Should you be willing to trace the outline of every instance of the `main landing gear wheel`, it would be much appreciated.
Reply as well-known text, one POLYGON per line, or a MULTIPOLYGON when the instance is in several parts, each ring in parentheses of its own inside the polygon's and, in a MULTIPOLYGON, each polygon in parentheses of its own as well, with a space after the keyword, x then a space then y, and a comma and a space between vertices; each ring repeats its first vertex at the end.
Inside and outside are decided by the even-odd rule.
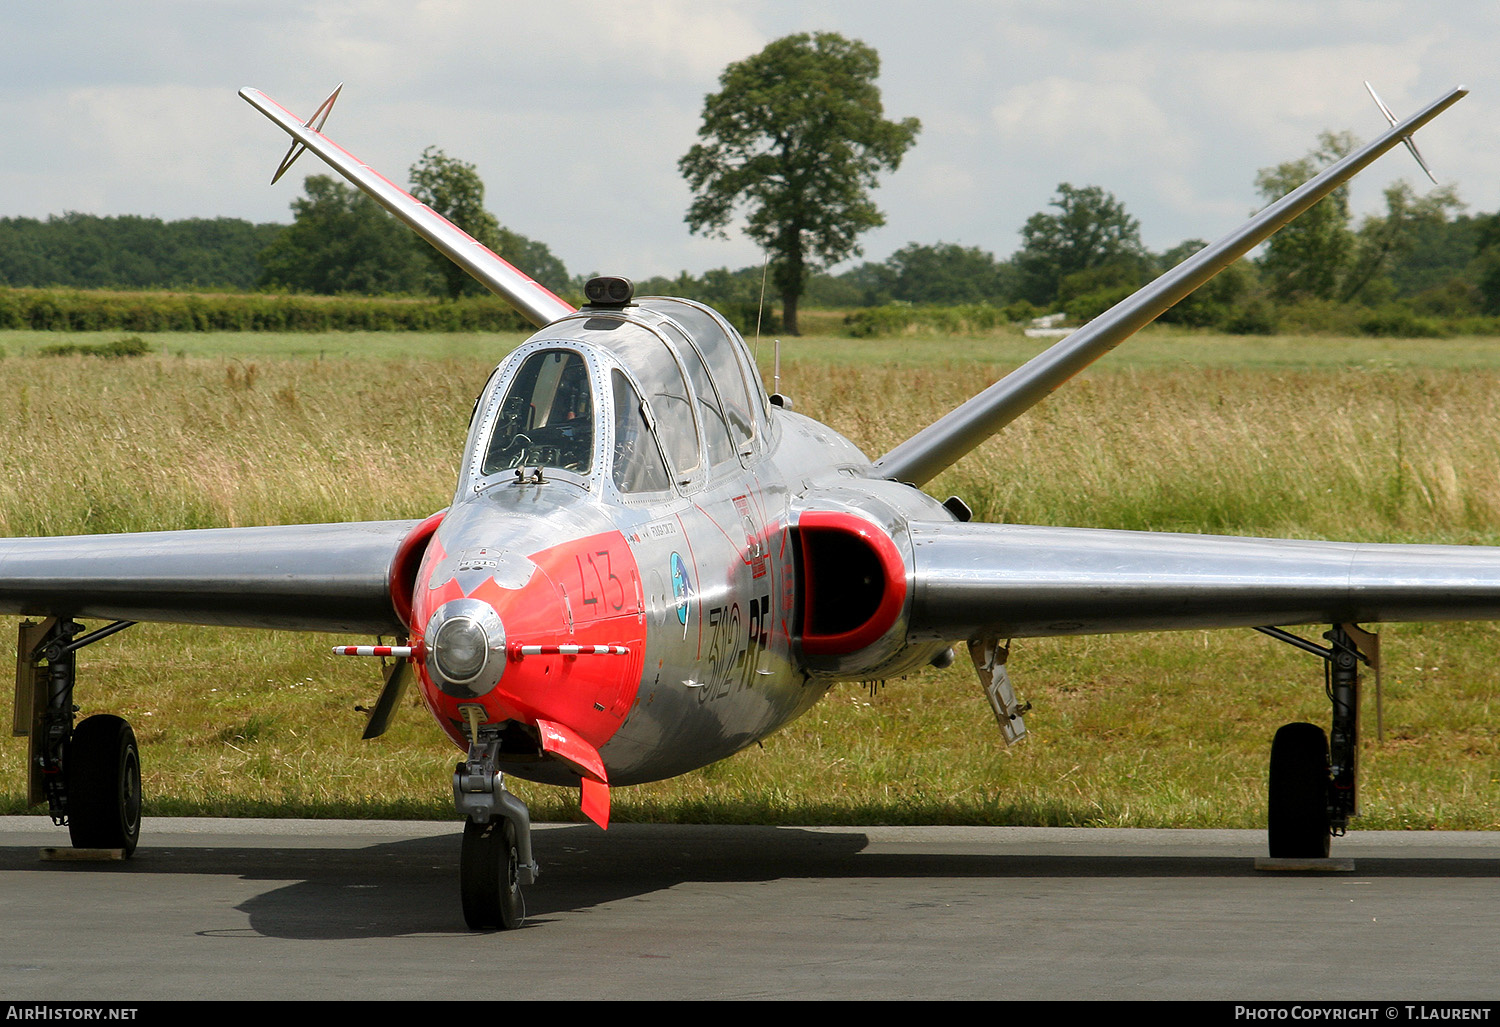
POLYGON ((73 846, 79 848, 122 849, 127 857, 133 853, 138 843, 140 827, 141 789, 139 751, 133 730, 124 719, 110 715, 96 715, 85 720, 74 730, 65 750, 69 831, 73 846))
POLYGON ((524 907, 519 880, 519 859, 515 827, 509 818, 496 817, 482 824, 466 820, 460 860, 462 906, 466 923, 475 930, 510 929, 518 927, 524 918, 524 907))
POLYGON ((1328 805, 1329 779, 1329 750, 1326 734, 1320 726, 1307 723, 1293 723, 1282 726, 1274 736, 1270 759, 1268 829, 1270 857, 1293 859, 1328 858, 1330 850, 1331 825, 1328 805))

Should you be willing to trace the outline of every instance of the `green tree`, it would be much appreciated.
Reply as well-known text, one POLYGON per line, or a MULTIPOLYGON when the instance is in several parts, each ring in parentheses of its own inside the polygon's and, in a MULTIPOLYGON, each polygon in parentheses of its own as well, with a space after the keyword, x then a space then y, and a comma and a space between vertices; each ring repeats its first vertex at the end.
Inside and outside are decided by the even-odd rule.
POLYGON ((934 245, 912 243, 895 252, 885 263, 889 271, 888 291, 893 299, 906 302, 949 305, 994 301, 1003 303, 1010 298, 1007 270, 992 254, 976 247, 966 248, 956 244, 940 242, 934 245))
POLYGON ((1341 292, 1344 300, 1367 299, 1373 282, 1383 282, 1388 293, 1394 294, 1398 287, 1386 277, 1398 262, 1415 251, 1430 227, 1447 223, 1464 206, 1453 186, 1437 188, 1419 197, 1408 183, 1401 181, 1385 189, 1386 214, 1365 217, 1356 236, 1351 261, 1341 292))
POLYGON ((327 175, 308 176, 303 185, 307 196, 293 200, 294 221, 259 254, 262 286, 325 294, 356 293, 375 294, 422 292, 423 266, 414 235, 365 194, 327 175))
MULTIPOLYGON (((1159 320, 1164 323, 1173 323, 1196 327, 1226 326, 1244 309, 1256 285, 1256 269, 1248 259, 1240 259, 1227 267, 1208 282, 1166 311, 1159 320)), ((1188 239, 1163 253, 1159 259, 1159 271, 1166 272, 1209 245, 1202 239, 1188 239)))
MULTIPOLYGON (((1061 182, 1050 205, 1058 209, 1056 213, 1038 212, 1029 218, 1022 230, 1022 244, 1012 261, 1020 277, 1021 296, 1042 306, 1056 301, 1065 280, 1088 272, 1088 290, 1139 284, 1151 262, 1140 239, 1139 222, 1127 213, 1122 202, 1096 185, 1078 188, 1061 182)), ((1073 294, 1082 291, 1082 279, 1074 278, 1073 294)))
POLYGON ((1445 293, 1457 283, 1459 288, 1473 284, 1477 279, 1472 273, 1471 265, 1478 251, 1480 230, 1489 216, 1458 214, 1446 222, 1425 221, 1415 226, 1412 247, 1392 261, 1389 273, 1398 297, 1414 297, 1432 290, 1445 293))
MULTIPOLYGON (((1338 299, 1356 243, 1350 225, 1348 186, 1341 186, 1269 239, 1260 262, 1262 277, 1273 296, 1282 301, 1306 297, 1338 299)), ((1303 158, 1260 170, 1255 186, 1269 204, 1298 187, 1357 147, 1357 140, 1349 133, 1324 132, 1319 137, 1319 147, 1303 158)))
POLYGON ((1474 268, 1482 312, 1492 315, 1500 315, 1500 212, 1479 217, 1474 268))
MULTIPOLYGON (((495 216, 484 208, 484 186, 474 165, 451 158, 436 147, 428 147, 409 171, 412 195, 522 271, 553 291, 568 289, 572 283, 564 266, 546 245, 501 226, 495 216)), ((437 250, 427 246, 431 266, 445 294, 454 299, 466 292, 477 293, 484 290, 469 274, 437 250)))
MULTIPOLYGON (((494 215, 485 210, 483 205, 484 187, 474 165, 451 158, 434 145, 424 150, 420 159, 409 171, 411 192, 413 196, 496 253, 501 252, 500 226, 494 215)), ((468 273, 435 248, 428 248, 429 258, 446 294, 456 300, 473 281, 468 273)))
POLYGON ((497 254, 550 290, 559 292, 572 288, 573 283, 562 261, 554 255, 546 244, 532 239, 501 226, 498 231, 499 246, 494 250, 497 254))
POLYGON ((685 219, 692 231, 721 236, 737 206, 747 209, 746 232, 772 256, 774 282, 782 300, 785 331, 797 335, 797 307, 810 273, 860 253, 857 237, 885 220, 870 198, 879 172, 895 170, 921 128, 915 117, 896 122, 885 119, 878 86, 879 55, 866 44, 833 33, 797 34, 772 42, 758 54, 728 66, 719 78, 721 90, 706 97, 699 142, 678 163, 695 197, 685 219))

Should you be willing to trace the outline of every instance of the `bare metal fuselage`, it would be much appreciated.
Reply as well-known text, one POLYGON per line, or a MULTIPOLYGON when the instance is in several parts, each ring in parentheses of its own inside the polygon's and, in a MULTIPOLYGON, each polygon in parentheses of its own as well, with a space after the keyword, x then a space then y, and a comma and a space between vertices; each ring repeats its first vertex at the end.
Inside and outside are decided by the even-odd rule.
MULTIPOLYGON (((829 628, 819 636, 803 598, 816 562, 830 580, 854 572, 841 549, 820 548, 816 539, 868 535, 889 551, 907 517, 949 518, 937 502, 910 487, 867 479, 871 463, 852 444, 825 426, 768 402, 756 376, 745 374, 754 413, 733 451, 702 442, 697 472, 677 475, 670 488, 642 493, 619 488, 606 460, 594 461, 586 474, 523 465, 486 475, 480 456, 498 432, 507 390, 532 353, 577 353, 588 365, 596 390, 607 391, 613 371, 647 382, 651 372, 628 363, 630 354, 600 345, 598 315, 550 325, 502 363, 475 409, 466 465, 455 500, 429 543, 414 584, 411 622, 420 646, 425 626, 444 603, 475 596, 498 611, 511 657, 493 690, 479 696, 447 689, 420 663, 426 704, 457 745, 468 746, 469 706, 482 708, 481 724, 548 722, 565 725, 600 754, 611 785, 663 779, 721 759, 772 733, 810 708, 836 678, 872 676, 925 659, 941 645, 908 646, 904 639, 907 551, 824 601, 829 628), (619 646, 629 655, 554 653, 514 658, 523 647, 619 646), (815 497, 819 524, 801 524, 809 499, 815 497)), ((530 746, 525 734, 513 737, 503 770, 550 783, 577 783, 578 769, 530 746)), ((645 310, 625 309, 605 323, 611 339, 624 328, 653 332, 662 321, 647 299, 645 310)), ((595 447, 600 454, 617 452, 622 445, 601 416, 595 447)), ((721 358, 711 392, 722 397, 737 368, 721 358)), ((663 348, 658 356, 694 359, 677 334, 678 349, 663 348)), ((705 436, 716 418, 700 408, 699 433, 705 436)), ((728 331, 743 363, 749 359, 741 340, 728 331)))

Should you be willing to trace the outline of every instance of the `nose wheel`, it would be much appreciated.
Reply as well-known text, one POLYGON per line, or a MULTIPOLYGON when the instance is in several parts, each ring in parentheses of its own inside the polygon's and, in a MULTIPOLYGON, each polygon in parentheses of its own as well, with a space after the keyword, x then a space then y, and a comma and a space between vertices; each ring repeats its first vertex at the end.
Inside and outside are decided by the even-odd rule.
POLYGON ((453 786, 456 808, 465 819, 460 862, 461 901, 466 924, 475 930, 514 929, 525 920, 521 886, 533 884, 539 871, 532 854, 529 810, 522 801, 503 787, 503 776, 497 768, 500 742, 497 733, 480 731, 475 725, 471 730, 479 740, 472 744, 467 759, 455 768, 453 786))
POLYGON ((484 823, 466 822, 462 845, 460 865, 462 907, 466 924, 475 930, 514 929, 524 920, 524 905, 520 883, 520 860, 515 827, 509 819, 498 817, 484 823))

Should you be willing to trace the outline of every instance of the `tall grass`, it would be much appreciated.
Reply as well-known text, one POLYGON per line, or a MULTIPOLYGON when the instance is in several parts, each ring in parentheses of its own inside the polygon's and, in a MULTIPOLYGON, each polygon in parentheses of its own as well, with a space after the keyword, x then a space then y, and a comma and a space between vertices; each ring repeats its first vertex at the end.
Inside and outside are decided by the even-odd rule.
POLYGON ((468 413, 489 369, 487 361, 246 360, 161 357, 128 362, 102 362, 86 357, 6 360, 6 402, 0 405, 0 535, 37 535, 417 516, 441 507, 451 500, 468 413))
MULTIPOLYGON (((1253 350, 1250 366, 1229 366, 1224 340, 1168 334, 1143 340, 1073 382, 932 484, 936 495, 961 494, 982 518, 1020 522, 1313 537, 1496 543, 1500 518, 1495 431, 1500 358, 1474 340, 1441 340, 1423 353, 1382 341, 1253 350)), ((1318 661, 1252 632, 1192 633, 1020 641, 1010 663, 1017 689, 1034 704, 1027 743, 1007 751, 965 663, 873 688, 839 686, 801 722, 730 760, 668 782, 615 791, 615 818, 777 822, 1016 823, 1250 827, 1261 822, 1268 740, 1283 721, 1328 719, 1318 661)), ((0 340, 11 356, 0 361, 0 534, 23 535, 420 516, 449 502, 472 398, 512 338, 473 337, 431 359, 365 347, 363 337, 281 337, 274 352, 233 353, 222 339, 195 336, 133 362, 31 355, 35 340, 18 332, 0 340)), ((369 744, 357 739, 380 682, 371 662, 331 658, 321 636, 140 625, 86 649, 80 659, 82 712, 115 711, 131 719, 143 742, 148 812, 451 817, 451 749, 413 700, 387 736, 369 744)), ((1386 626, 1385 739, 1377 742, 1367 704, 1363 827, 1500 828, 1500 757, 1495 730, 1500 627, 1479 625, 1386 626)), ((886 361, 884 344, 817 339, 788 346, 783 382, 801 411, 826 420, 876 456, 1024 359, 1038 344, 1020 338, 909 341, 886 361)), ((19 810, 25 739, 0 739, 3 809, 19 810)), ((576 792, 520 785, 539 818, 577 817, 576 792)))
MULTIPOLYGON (((931 483, 930 493, 961 495, 981 520, 1155 530, 1395 541, 1494 541, 1500 533, 1500 345, 1475 366, 1464 364, 1465 347, 1441 349, 1436 366, 1395 366, 1384 357, 1324 366, 1325 353, 1310 353, 1304 366, 1229 367, 1218 363, 1212 336, 1190 352, 1205 359, 1162 364, 1157 352, 1095 367, 1071 382, 931 483)), ((798 410, 835 426, 873 456, 883 453, 1021 362, 928 360, 916 366, 825 362, 816 355, 783 362, 783 387, 794 396, 798 410)), ((1358 343, 1346 342, 1344 355, 1359 356, 1358 343)))

